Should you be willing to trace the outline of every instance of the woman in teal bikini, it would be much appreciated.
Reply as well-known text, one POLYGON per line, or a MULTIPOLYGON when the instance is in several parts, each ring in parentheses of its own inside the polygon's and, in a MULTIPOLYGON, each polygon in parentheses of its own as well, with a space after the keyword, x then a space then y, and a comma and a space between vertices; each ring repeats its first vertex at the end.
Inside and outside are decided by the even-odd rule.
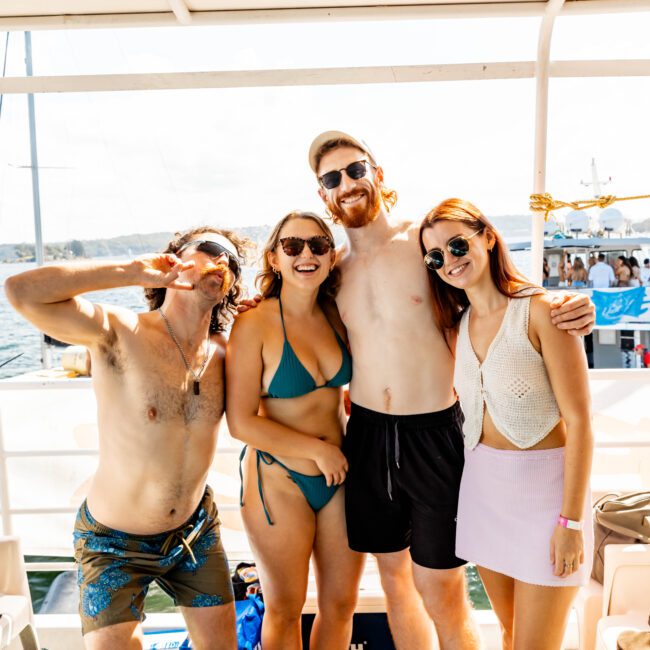
POLYGON ((334 299, 339 280, 332 233, 321 218, 310 212, 292 212, 276 225, 265 248, 258 283, 264 299, 258 307, 239 316, 230 336, 227 355, 227 416, 231 434, 249 445, 242 454, 242 517, 259 568, 266 609, 261 640, 265 650, 301 649, 300 619, 306 596, 310 558, 313 562, 318 594, 318 611, 311 634, 310 649, 349 649, 353 614, 365 556, 349 550, 344 515, 343 483, 348 464, 340 449, 344 428, 342 387, 350 381, 352 364, 334 299))

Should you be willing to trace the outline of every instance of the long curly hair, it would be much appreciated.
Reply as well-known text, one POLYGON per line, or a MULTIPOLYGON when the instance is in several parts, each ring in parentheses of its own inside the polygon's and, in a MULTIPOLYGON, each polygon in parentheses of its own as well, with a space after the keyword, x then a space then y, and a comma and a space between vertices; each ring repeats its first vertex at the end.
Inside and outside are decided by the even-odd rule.
MULTIPOLYGON (((206 233, 212 233, 220 235, 228 239, 233 245, 237 251, 240 263, 245 263, 246 249, 250 247, 250 243, 248 239, 239 236, 232 231, 220 229, 210 226, 200 226, 181 232, 177 232, 162 253, 169 253, 176 254, 181 247, 198 235, 206 233)), ((234 282, 228 293, 221 302, 213 308, 210 325, 210 331, 214 333, 225 331, 237 310, 237 305, 244 292, 242 276, 240 275, 234 282)), ((144 288, 145 299, 151 311, 158 309, 164 302, 166 294, 166 288, 144 288)))
MULTIPOLYGON (((524 286, 537 286, 520 273, 511 260, 506 243, 500 234, 478 208, 469 202, 461 199, 451 198, 442 202, 428 213, 422 222, 419 232, 419 243, 423 257, 427 252, 423 239, 423 231, 440 221, 452 221, 464 224, 475 231, 490 231, 495 241, 489 260, 491 277, 499 292, 509 298, 523 297, 515 293, 524 286)), ((455 329, 469 303, 466 292, 447 283, 439 277, 437 272, 427 268, 428 275, 433 295, 434 314, 439 327, 443 331, 455 329)))
MULTIPOLYGON (((331 230, 323 218, 312 212, 304 211, 292 211, 281 219, 273 229, 263 249, 261 260, 261 270, 256 277, 255 283, 263 298, 279 297, 282 286, 282 278, 276 275, 272 268, 269 258, 269 253, 274 252, 279 245, 280 233, 287 222, 297 219, 307 219, 315 222, 326 236, 334 243, 334 238, 331 230)), ((334 300, 340 286, 341 276, 340 270, 335 264, 329 275, 319 287, 318 299, 321 303, 334 300)))
MULTIPOLYGON (((358 148, 358 145, 349 140, 343 138, 339 138, 324 143, 317 151, 315 155, 315 161, 317 170, 324 155, 331 151, 341 147, 350 147, 358 150, 369 158, 371 163, 376 167, 377 165, 373 155, 358 148)), ((382 182, 378 189, 381 200, 388 213, 396 205, 398 197, 396 190, 387 188, 382 182)), ((338 224, 338 220, 332 216, 332 220, 338 224)))

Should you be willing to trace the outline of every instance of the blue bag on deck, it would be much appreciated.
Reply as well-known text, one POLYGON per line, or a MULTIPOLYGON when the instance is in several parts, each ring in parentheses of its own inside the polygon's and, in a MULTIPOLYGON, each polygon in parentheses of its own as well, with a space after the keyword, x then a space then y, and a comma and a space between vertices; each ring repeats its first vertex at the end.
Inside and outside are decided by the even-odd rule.
POLYGON ((262 622, 264 611, 264 603, 259 595, 249 595, 245 600, 235 601, 236 615, 236 626, 238 646, 238 650, 261 650, 261 638, 262 622))

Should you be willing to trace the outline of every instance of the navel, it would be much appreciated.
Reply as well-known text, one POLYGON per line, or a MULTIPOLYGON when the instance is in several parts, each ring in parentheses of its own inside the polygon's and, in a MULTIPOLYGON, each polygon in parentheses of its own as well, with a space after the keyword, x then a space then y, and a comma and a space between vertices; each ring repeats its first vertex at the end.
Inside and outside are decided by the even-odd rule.
POLYGON ((171 516, 175 515, 176 511, 175 509, 171 509, 169 513, 170 517, 171 516))

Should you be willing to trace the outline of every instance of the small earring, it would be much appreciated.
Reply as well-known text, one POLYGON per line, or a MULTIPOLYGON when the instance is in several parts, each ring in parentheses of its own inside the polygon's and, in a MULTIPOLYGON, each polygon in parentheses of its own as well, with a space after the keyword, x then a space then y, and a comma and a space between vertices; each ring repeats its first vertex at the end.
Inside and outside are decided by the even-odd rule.
POLYGON ((279 270, 274 267, 272 267, 272 270, 275 275, 279 278, 281 278, 281 274, 279 270))

